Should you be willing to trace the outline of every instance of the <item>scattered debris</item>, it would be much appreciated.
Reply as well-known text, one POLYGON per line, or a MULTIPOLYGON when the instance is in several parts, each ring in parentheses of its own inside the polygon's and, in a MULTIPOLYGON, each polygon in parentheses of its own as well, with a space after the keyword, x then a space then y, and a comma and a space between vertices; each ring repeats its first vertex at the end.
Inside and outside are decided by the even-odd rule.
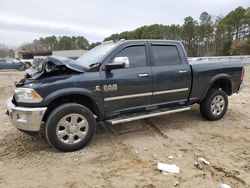
POLYGON ((145 151, 148 149, 145 147, 142 149, 145 151))
POLYGON ((220 188, 230 188, 232 187, 226 184, 221 183, 219 187, 220 188))
POLYGON ((197 159, 199 160, 198 161, 202 162, 207 165, 211 164, 210 163, 210 162, 201 157, 197 159))
POLYGON ((179 185, 179 182, 177 181, 175 181, 174 184, 175 187, 179 185))
POLYGON ((198 169, 202 170, 203 168, 201 164, 197 162, 194 163, 194 164, 198 169))
POLYGON ((210 163, 210 162, 201 157, 199 159, 198 157, 198 162, 195 162, 194 164, 198 169, 202 170, 204 168, 204 164, 207 165, 211 164, 210 163))
POLYGON ((173 158, 174 160, 174 156, 170 156, 172 155, 168 156, 168 159, 172 160, 173 158))
POLYGON ((163 174, 166 175, 170 174, 171 173, 179 173, 180 169, 181 168, 177 166, 174 164, 170 164, 172 165, 158 162, 157 164, 157 168, 162 171, 163 174))

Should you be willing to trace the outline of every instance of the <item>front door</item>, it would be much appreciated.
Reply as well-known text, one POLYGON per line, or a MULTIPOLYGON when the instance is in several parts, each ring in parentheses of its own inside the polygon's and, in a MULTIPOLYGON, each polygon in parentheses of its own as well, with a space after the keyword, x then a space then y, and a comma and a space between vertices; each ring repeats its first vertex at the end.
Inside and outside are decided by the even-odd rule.
POLYGON ((111 71, 101 71, 101 76, 103 80, 103 85, 104 107, 106 115, 107 116, 117 115, 125 113, 130 112, 141 107, 142 109, 151 104, 152 90, 152 71, 147 59, 146 51, 146 45, 143 41, 141 44, 131 44, 124 47, 117 52, 112 58, 111 63, 115 57, 128 57, 130 66, 128 67, 130 68, 114 69, 111 71))

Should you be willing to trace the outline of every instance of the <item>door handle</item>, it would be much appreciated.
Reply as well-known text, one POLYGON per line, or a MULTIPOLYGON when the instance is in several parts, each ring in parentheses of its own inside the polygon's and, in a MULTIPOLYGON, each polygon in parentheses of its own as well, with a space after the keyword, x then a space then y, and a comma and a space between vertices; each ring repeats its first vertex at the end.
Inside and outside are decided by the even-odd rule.
POLYGON ((146 73, 140 73, 139 72, 138 77, 148 77, 150 75, 146 73))
POLYGON ((186 70, 179 70, 180 75, 181 73, 185 73, 189 71, 186 70))

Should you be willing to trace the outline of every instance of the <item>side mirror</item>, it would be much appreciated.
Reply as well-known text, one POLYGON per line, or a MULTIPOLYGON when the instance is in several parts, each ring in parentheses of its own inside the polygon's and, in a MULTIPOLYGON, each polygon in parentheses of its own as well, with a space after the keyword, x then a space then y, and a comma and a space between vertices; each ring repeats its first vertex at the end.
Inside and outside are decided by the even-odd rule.
POLYGON ((114 59, 114 63, 124 63, 125 64, 125 68, 129 68, 130 67, 129 58, 125 56, 126 57, 117 57, 114 59))
POLYGON ((113 62, 114 63, 110 63, 106 64, 106 69, 108 70, 117 69, 128 68, 129 66, 129 58, 127 57, 116 57, 113 62))

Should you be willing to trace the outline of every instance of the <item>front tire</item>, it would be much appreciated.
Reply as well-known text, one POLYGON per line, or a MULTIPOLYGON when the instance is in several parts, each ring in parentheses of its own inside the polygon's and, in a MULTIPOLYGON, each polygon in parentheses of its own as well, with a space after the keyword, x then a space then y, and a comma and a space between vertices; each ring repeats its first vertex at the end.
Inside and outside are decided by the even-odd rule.
POLYGON ((226 112, 228 107, 228 98, 226 93, 222 90, 215 89, 211 89, 208 93, 205 99, 200 105, 200 112, 203 117, 209 120, 214 121, 218 120, 222 118, 226 112))
POLYGON ((81 149, 87 145, 91 140, 95 133, 96 129, 96 121, 91 111, 87 108, 79 104, 73 103, 68 103, 60 106, 55 109, 49 116, 46 123, 45 130, 46 137, 49 143, 55 148, 61 151, 66 152, 70 152, 75 151, 81 149))

